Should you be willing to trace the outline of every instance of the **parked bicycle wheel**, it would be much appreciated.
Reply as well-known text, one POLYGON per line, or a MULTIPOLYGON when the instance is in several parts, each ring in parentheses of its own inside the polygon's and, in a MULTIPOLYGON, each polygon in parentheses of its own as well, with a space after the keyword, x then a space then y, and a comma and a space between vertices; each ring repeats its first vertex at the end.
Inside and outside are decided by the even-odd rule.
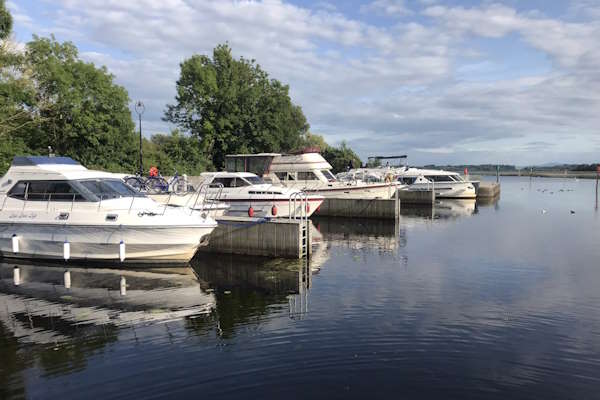
POLYGON ((185 180, 181 177, 177 177, 172 178, 174 179, 171 182, 171 186, 173 190, 173 191, 176 195, 183 196, 189 193, 185 180))
POLYGON ((123 179, 126 184, 127 184, 136 190, 140 192, 145 192, 146 190, 146 181, 144 178, 137 176, 128 176, 123 179))
POLYGON ((156 194, 166 192, 168 192, 169 188, 169 184, 164 178, 159 176, 160 177, 149 177, 146 182, 146 188, 149 193, 156 194))

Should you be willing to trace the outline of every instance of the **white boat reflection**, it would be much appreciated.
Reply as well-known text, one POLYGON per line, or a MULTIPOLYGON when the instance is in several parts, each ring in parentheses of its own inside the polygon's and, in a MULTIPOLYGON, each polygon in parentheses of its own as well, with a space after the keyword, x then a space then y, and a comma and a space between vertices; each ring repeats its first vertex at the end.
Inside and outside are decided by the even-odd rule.
POLYGON ((22 342, 41 343, 52 343, 69 339, 75 330, 108 326, 112 328, 122 326, 129 327, 140 324, 158 323, 208 313, 215 307, 214 295, 203 290, 191 267, 156 271, 150 270, 127 270, 69 267, 68 272, 63 268, 24 264, 0 263, 0 274, 0 322, 22 342), (19 272, 19 284, 15 285, 14 275, 16 267, 19 272))

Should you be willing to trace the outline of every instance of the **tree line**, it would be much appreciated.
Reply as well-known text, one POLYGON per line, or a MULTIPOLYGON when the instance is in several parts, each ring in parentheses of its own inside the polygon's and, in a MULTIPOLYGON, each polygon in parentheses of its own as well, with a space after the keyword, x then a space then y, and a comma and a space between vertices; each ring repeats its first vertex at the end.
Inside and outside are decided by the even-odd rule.
MULTIPOLYGON (((0 147, 0 172, 4 173, 15 155, 46 155, 52 150, 55 154, 74 158, 89 168, 132 173, 138 170, 138 134, 129 109, 130 99, 126 89, 115 83, 115 77, 107 69, 82 60, 75 45, 70 42, 61 43, 53 37, 34 36, 22 49, 11 40, 12 20, 3 0, 0 0, 0 147)), ((157 165, 163 174, 182 173, 194 175, 207 170, 223 169, 226 153, 289 152, 317 145, 336 171, 343 170, 349 165, 360 166, 360 158, 344 143, 337 147, 329 146, 321 136, 309 133, 309 125, 300 106, 293 104, 289 95, 289 87, 268 75, 255 61, 243 58, 235 59, 228 44, 219 44, 210 55, 194 55, 180 63, 180 76, 176 83, 176 96, 173 103, 166 105, 163 120, 178 127, 167 134, 157 134, 143 140, 144 170, 157 165)))

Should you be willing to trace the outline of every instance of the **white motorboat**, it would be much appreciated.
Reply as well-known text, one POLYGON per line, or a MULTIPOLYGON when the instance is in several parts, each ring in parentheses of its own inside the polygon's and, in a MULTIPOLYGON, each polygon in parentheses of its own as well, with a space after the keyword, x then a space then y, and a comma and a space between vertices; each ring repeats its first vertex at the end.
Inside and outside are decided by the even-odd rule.
POLYGON ((306 194, 297 189, 267 183, 255 174, 246 172, 207 172, 201 174, 202 184, 209 186, 208 193, 213 194, 217 193, 221 202, 231 205, 227 215, 246 215, 258 217, 280 217, 309 216, 316 211, 323 201, 323 196, 312 194, 306 194))
POLYGON ((93 261, 121 261, 129 263, 187 263, 218 224, 204 213, 182 208, 162 206, 126 185, 118 176, 106 172, 89 170, 68 157, 15 157, 10 168, 0 182, 0 251, 4 257, 12 257, 34 259, 67 259, 93 261))
POLYGON ((191 209, 197 211, 204 212, 209 216, 214 218, 222 216, 227 213, 230 208, 230 205, 217 199, 213 196, 207 195, 206 191, 200 190, 199 191, 184 193, 169 193, 147 194, 147 196, 161 204, 173 207, 182 207, 191 209))
POLYGON ((298 189, 310 194, 317 194, 327 197, 372 198, 390 199, 394 194, 397 188, 402 185, 397 181, 372 183, 356 180, 345 182, 340 181, 331 173, 332 167, 318 152, 308 152, 294 155, 283 155, 274 153, 227 155, 227 170, 250 171, 287 187, 298 189))
POLYGON ((425 169, 403 167, 395 170, 395 176, 397 181, 405 185, 404 190, 434 190, 437 198, 446 198, 469 199, 476 198, 476 182, 468 181, 462 178, 459 173, 455 172, 441 170, 425 169))

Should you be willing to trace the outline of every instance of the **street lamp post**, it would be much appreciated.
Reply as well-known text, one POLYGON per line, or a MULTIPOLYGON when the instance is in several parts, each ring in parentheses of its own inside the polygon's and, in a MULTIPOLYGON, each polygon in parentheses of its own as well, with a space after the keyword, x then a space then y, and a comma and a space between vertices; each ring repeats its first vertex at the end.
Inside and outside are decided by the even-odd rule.
POLYGON ((142 116, 145 110, 145 106, 141 100, 140 100, 136 102, 135 106, 135 110, 138 115, 139 119, 139 173, 141 177, 143 174, 143 159, 142 142, 143 144, 142 137, 142 116))

